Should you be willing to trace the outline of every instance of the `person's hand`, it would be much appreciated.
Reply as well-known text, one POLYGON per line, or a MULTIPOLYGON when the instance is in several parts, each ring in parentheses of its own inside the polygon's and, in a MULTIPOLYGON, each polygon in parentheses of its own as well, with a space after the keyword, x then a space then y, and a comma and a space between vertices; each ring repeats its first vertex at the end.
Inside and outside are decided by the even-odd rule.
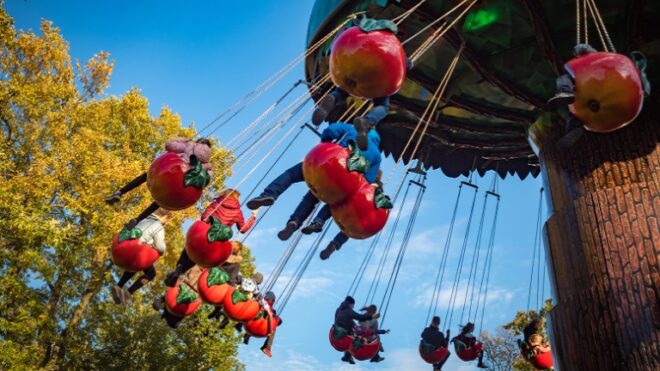
POLYGON ((389 334, 390 333, 390 329, 388 329, 384 330, 385 335, 386 334, 389 334))
POLYGON ((376 313, 372 315, 372 319, 376 319, 380 318, 380 313, 376 313))

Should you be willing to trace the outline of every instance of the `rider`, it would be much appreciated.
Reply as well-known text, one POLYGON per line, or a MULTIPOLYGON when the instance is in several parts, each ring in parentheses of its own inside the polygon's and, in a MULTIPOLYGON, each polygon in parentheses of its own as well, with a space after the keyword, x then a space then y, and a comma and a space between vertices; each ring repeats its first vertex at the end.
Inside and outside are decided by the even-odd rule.
MULTIPOLYGON (((439 348, 447 348, 448 344, 447 340, 450 336, 450 331, 451 330, 447 329, 446 336, 439 330, 441 320, 439 316, 433 316, 431 323, 427 328, 425 328, 421 334, 421 338, 422 346, 424 346, 424 343, 431 345, 436 351, 439 348)), ((450 355, 448 351, 446 357, 438 363, 433 364, 434 370, 440 370, 444 364, 448 359, 450 355)))
MULTIPOLYGON (((279 321, 275 324, 275 328, 276 327, 282 324, 281 318, 277 317, 277 313, 273 306, 276 299, 275 294, 271 291, 269 291, 259 300, 261 305, 261 313, 267 318, 268 324, 267 328, 271 329, 271 321, 279 321)), ((264 345, 260 348, 264 354, 271 358, 272 355, 271 350, 275 334, 275 330, 273 332, 267 335, 264 345)), ((249 344, 250 335, 246 333, 243 340, 244 344, 249 344)))
MULTIPOLYGON (((254 211, 246 222, 240 207, 240 193, 233 189, 226 189, 208 206, 201 216, 200 220, 207 220, 211 217, 215 217, 224 225, 231 227, 235 224, 241 233, 246 233, 254 224, 258 210, 254 211)), ((179 275, 183 272, 187 270, 195 264, 189 257, 184 248, 181 253, 174 270, 168 274, 165 280, 165 284, 170 287, 174 285, 179 275)))
MULTIPOLYGON (((164 226, 170 219, 170 211, 165 209, 160 208, 139 223, 135 226, 140 229, 142 234, 138 240, 142 243, 150 246, 157 250, 160 256, 164 255, 166 248, 164 226)), ((154 279, 156 275, 156 271, 153 265, 143 271, 143 275, 130 286, 128 290, 124 288, 125 284, 137 273, 125 271, 120 278, 115 286, 112 287, 111 293, 115 303, 127 305, 132 294, 146 284, 154 279)))
MULTIPOLYGON (((353 310, 355 301, 351 296, 347 296, 337 309, 335 315, 335 319, 334 326, 343 329, 347 335, 354 335, 354 320, 360 321, 364 321, 372 319, 376 319, 380 317, 380 313, 368 314, 369 313, 359 314, 353 310)), ((348 352, 345 353, 341 360, 355 365, 352 355, 348 352)))
POLYGON ((464 326, 462 328, 460 334, 452 339, 452 343, 453 341, 456 353, 461 353, 466 350, 473 349, 476 351, 478 359, 478 368, 488 368, 483 362, 483 343, 477 341, 474 335, 472 334, 474 330, 474 323, 469 322, 464 326))
MULTIPOLYGON (((373 318, 358 322, 359 326, 356 332, 370 342, 376 338, 380 338, 379 335, 384 334, 388 334, 390 330, 385 330, 379 329, 379 324, 377 318, 373 318)), ((361 309, 360 311, 372 316, 377 313, 377 306, 373 304, 368 306, 361 309)), ((382 357, 377 352, 370 361, 375 363, 383 361, 386 358, 382 357)), ((383 352, 382 341, 379 347, 379 352, 383 352)))

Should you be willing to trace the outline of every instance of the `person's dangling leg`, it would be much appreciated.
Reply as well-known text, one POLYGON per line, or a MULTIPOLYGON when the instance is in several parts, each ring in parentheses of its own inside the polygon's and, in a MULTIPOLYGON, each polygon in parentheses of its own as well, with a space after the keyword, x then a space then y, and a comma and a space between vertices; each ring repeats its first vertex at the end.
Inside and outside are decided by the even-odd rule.
POLYGON ((345 353, 344 351, 344 356, 340 359, 343 361, 351 364, 355 364, 355 362, 352 355, 347 351, 345 353))
POLYGON ((240 263, 225 263, 219 268, 221 269, 229 275, 229 279, 227 283, 232 286, 234 286, 234 287, 238 285, 238 281, 237 280, 240 273, 240 263))
POLYGON ((321 232, 326 221, 331 217, 331 213, 330 208, 326 203, 319 211, 310 224, 303 228, 301 233, 309 234, 321 232))
POLYGON ((124 225, 124 228, 129 230, 135 228, 135 227, 138 223, 146 218, 157 210, 159 209, 159 205, 155 202, 152 202, 148 207, 139 214, 136 218, 132 219, 124 225))
POLYGON ((307 192, 290 217, 285 228, 278 233, 278 238, 283 241, 289 239, 293 233, 297 230, 303 221, 305 221, 314 210, 319 201, 311 192, 307 192))
POLYGON ((263 346, 261 348, 262 352, 268 356, 269 357, 273 356, 271 350, 274 339, 275 333, 271 333, 273 334, 268 335, 265 341, 263 346))
POLYGON ((106 203, 111 205, 119 201, 122 195, 136 188, 147 181, 147 173, 143 173, 137 177, 132 180, 121 188, 113 193, 112 195, 105 199, 106 203))
POLYGON ((478 363, 477 367, 480 368, 488 368, 483 362, 483 355, 484 355, 483 351, 479 351, 478 356, 478 363))
POLYGON ((163 310, 163 312, 161 316, 166 322, 168 326, 174 329, 177 328, 180 323, 183 319, 183 317, 174 316, 166 310, 163 310))
POLYGON ((116 304, 122 304, 124 303, 122 291, 124 286, 136 273, 132 272, 125 271, 122 275, 118 281, 116 285, 111 288, 111 294, 113 299, 116 304))
POLYGON ((574 146, 577 142, 581 139, 585 132, 585 130, 581 122, 574 117, 571 113, 569 113, 566 121, 565 132, 564 136, 558 140, 559 147, 563 150, 567 150, 574 146))
POLYGON ((323 121, 325 121, 329 113, 337 106, 343 104, 348 96, 348 93, 337 87, 332 91, 332 92, 320 100, 317 107, 312 115, 312 123, 318 127, 323 121))
POLYGON ((324 260, 328 259, 331 254, 335 251, 339 250, 341 246, 349 240, 349 237, 341 232, 339 232, 327 246, 324 250, 321 251, 320 256, 321 259, 324 260))
POLYGON ((374 105, 364 116, 359 117, 354 120, 353 124, 357 132, 357 143, 360 150, 367 150, 368 145, 367 136, 370 129, 374 128, 380 121, 386 117, 389 111, 390 101, 390 97, 382 97, 380 98, 376 98, 372 101, 374 105))
POLYGON ((249 209, 254 210, 262 206, 269 206, 273 204, 277 198, 289 188, 292 184, 304 181, 302 170, 302 162, 293 166, 281 174, 266 187, 260 196, 254 198, 248 201, 246 204, 249 209))
POLYGON ((190 259, 185 249, 181 253, 179 258, 175 266, 175 269, 167 275, 164 281, 166 286, 170 287, 174 287, 180 275, 188 270, 194 266, 195 262, 190 259))
POLYGON ((153 265, 143 271, 143 275, 140 278, 134 282, 128 290, 128 293, 131 294, 138 290, 149 282, 153 280, 154 279, 156 275, 156 271, 153 265))
POLYGON ((446 363, 449 358, 449 357, 451 354, 452 353, 448 351, 444 359, 437 363, 438 367, 438 370, 440 370, 445 363, 446 363))
POLYGON ((575 101, 574 88, 574 84, 572 78, 567 74, 559 76, 556 80, 556 92, 554 96, 548 100, 547 104, 551 107, 550 108, 556 109, 561 106, 565 106, 571 104, 575 101))

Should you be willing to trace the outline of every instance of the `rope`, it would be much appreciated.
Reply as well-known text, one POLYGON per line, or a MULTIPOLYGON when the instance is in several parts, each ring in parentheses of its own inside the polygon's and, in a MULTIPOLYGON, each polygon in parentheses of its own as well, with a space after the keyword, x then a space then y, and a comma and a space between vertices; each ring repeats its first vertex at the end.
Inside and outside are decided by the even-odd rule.
POLYGON ((483 232, 486 211, 488 203, 488 198, 489 194, 485 192, 477 234, 473 255, 468 278, 466 293, 461 311, 460 323, 463 323, 464 315, 468 302, 468 296, 470 297, 468 315, 468 319, 472 318, 471 316, 471 312, 473 304, 475 285, 472 285, 473 277, 475 282, 477 278, 477 267, 478 267, 481 243, 483 232), (467 295, 467 291, 470 291, 469 295, 467 295))
POLYGON ((330 228, 331 223, 328 223, 324 228, 323 232, 316 238, 311 248, 307 252, 294 274, 292 278, 286 285, 282 292, 278 312, 281 316, 289 300, 292 295, 315 254, 319 247, 321 242, 330 228))
MULTIPOLYGON (((348 290, 347 295, 354 296, 365 273, 369 262, 373 254, 382 234, 382 229, 374 238, 365 256, 362 261, 357 273, 354 277, 351 285, 348 290)), ((397 205, 397 200, 400 193, 400 188, 394 195, 392 203, 397 205)), ((399 205, 400 209, 402 207, 400 203, 399 205)), ((406 172, 406 178, 408 173, 406 172)))
POLYGON ((453 317, 453 312, 458 292, 459 281, 461 273, 467 245, 470 230, 476 201, 476 197, 478 189, 476 188, 473 196, 468 219, 466 226, 466 231, 463 239, 463 243, 461 248, 461 252, 457 269, 452 287, 450 298, 450 305, 446 314, 444 318, 448 318, 447 326, 450 328, 453 317))
POLYGON ((381 311, 381 317, 380 326, 383 326, 387 317, 388 310, 394 289, 402 264, 412 233, 422 199, 425 192, 425 188, 423 185, 425 181, 425 177, 423 177, 419 189, 407 227, 391 274, 386 287, 384 295, 380 305, 381 311))
POLYGON ((425 324, 429 322, 431 317, 431 313, 436 314, 438 305, 440 290, 441 288, 447 261, 449 248, 450 246, 454 228, 460 199, 463 187, 463 183, 461 182, 454 206, 445 244, 443 250, 434 285, 434 288, 425 324))
POLYGON ((527 299, 527 313, 530 309, 532 288, 534 274, 535 270, 535 266, 537 259, 537 254, 541 255, 540 254, 540 250, 539 241, 541 225, 542 209, 542 205, 544 188, 541 188, 539 195, 538 208, 534 241, 533 249, 532 266, 530 276, 528 292, 527 299))
POLYGON ((412 40, 442 20, 446 18, 450 15, 456 10, 468 2, 473 0, 462 0, 461 2, 435 20, 424 27, 407 39, 402 42, 402 45, 405 45, 412 40))
MULTIPOLYGON (((497 198, 491 231, 489 241, 487 259, 486 277, 485 281, 483 298, 482 314, 480 319, 479 330, 479 334, 483 327, 483 321, 485 313, 486 301, 487 297, 488 287, 492 265, 493 251, 494 247, 495 235, 498 218, 500 199, 498 196, 497 198)), ((479 306, 480 301, 478 299, 475 317, 478 312, 479 306)), ((481 284, 484 284, 483 275, 481 284)), ((480 284, 480 294, 481 292, 481 286, 480 284)))
POLYGON ((416 11, 422 4, 426 2, 426 0, 420 0, 417 4, 398 16, 392 19, 396 24, 397 26, 399 25, 406 19, 416 11))

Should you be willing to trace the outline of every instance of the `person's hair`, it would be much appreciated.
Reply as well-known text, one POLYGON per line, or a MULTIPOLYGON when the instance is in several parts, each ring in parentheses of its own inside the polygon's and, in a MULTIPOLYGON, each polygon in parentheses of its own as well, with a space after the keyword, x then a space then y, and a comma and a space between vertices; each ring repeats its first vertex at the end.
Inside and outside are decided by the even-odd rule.
POLYGON ((347 296, 345 299, 345 302, 349 304, 355 304, 355 300, 351 296, 347 296))
POLYGON ((235 254, 240 253, 244 245, 238 241, 234 240, 231 241, 232 247, 232 254, 235 254))
POLYGON ((529 343, 532 345, 538 345, 542 343, 543 341, 543 336, 539 334, 533 334, 529 339, 529 343))
POLYGON ((237 199, 239 199, 240 195, 240 192, 237 190, 229 188, 228 188, 224 190, 223 190, 220 195, 219 197, 227 197, 231 195, 232 196, 237 199))
POLYGON ((167 218, 171 216, 171 211, 163 208, 158 208, 155 212, 154 210, 154 214, 160 218, 167 218))
POLYGON ((269 291, 264 295, 264 299, 267 301, 271 302, 275 302, 276 298, 275 294, 271 291, 269 291))
POLYGON ((369 314, 375 314, 377 310, 377 309, 376 305, 373 304, 362 308, 361 311, 365 311, 369 314))
POLYGON ((439 326, 441 321, 439 316, 434 316, 432 319, 431 324, 435 326, 439 326))
POLYGON ((251 278, 254 280, 257 285, 261 284, 263 280, 263 276, 262 273, 258 272, 255 272, 252 276, 251 278))
POLYGON ((474 323, 470 322, 468 322, 462 327, 461 332, 462 334, 466 334, 470 332, 474 331, 474 323))
POLYGON ((208 147, 212 147, 212 143, 209 139, 205 138, 200 138, 195 141, 195 142, 200 144, 204 144, 208 146, 208 147))

